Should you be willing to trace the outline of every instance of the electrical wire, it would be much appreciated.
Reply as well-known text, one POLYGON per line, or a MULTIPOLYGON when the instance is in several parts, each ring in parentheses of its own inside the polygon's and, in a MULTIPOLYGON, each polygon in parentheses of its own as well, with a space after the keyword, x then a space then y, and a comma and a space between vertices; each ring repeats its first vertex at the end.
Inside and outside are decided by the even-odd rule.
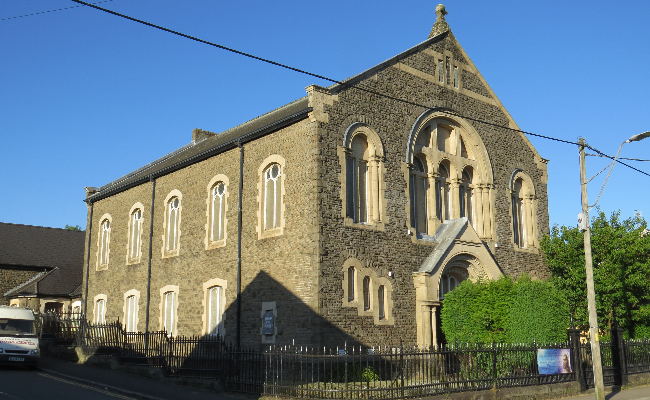
MULTIPOLYGON (((3 18, 0 19, 0 21, 26 17, 42 14, 48 13, 65 10, 82 7, 82 5, 77 5, 79 6, 74 6, 56 9, 44 11, 28 14, 11 17, 3 18)), ((105 1, 101 1, 93 3, 91 4, 98 4, 112 1, 114 0, 103 0, 105 1)))
MULTIPOLYGON (((247 57, 307 75, 345 86, 346 87, 359 90, 403 103, 427 109, 431 107, 408 100, 395 97, 356 85, 352 85, 345 82, 323 76, 260 57, 234 49, 208 41, 170 29, 141 20, 79 0, 71 0, 74 2, 94 8, 108 13, 117 16, 192 40, 238 54, 247 57)), ((449 110, 445 110, 450 114, 469 120, 488 125, 528 135, 573 145, 580 145, 579 143, 516 129, 463 115, 449 110)), ((650 177, 650 174, 629 165, 613 157, 607 155, 588 145, 584 146, 596 152, 602 156, 612 159, 617 162, 641 173, 650 177)))

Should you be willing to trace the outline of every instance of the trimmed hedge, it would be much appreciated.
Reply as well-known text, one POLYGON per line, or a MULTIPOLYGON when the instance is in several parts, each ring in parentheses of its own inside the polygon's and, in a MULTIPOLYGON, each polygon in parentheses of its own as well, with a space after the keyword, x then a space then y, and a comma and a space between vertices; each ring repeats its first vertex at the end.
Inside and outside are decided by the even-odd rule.
POLYGON ((541 343, 560 342, 566 340, 570 320, 568 303, 563 293, 550 282, 544 281, 532 281, 529 277, 525 276, 515 282, 508 276, 495 281, 472 282, 468 280, 461 283, 457 288, 445 295, 441 316, 442 328, 448 342, 471 343, 488 343, 492 342, 527 343, 535 341, 541 343))

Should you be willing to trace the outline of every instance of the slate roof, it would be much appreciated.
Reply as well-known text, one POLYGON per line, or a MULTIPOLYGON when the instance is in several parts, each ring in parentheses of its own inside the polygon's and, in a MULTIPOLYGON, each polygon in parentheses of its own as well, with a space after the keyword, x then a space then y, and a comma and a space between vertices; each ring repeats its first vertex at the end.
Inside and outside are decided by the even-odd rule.
POLYGON ((42 268, 47 274, 39 274, 37 278, 21 284, 7 293, 19 290, 35 291, 31 284, 38 283, 37 287, 39 295, 67 295, 74 291, 82 282, 84 254, 85 232, 80 231, 6 223, 0 223, 0 268, 35 270, 42 268))

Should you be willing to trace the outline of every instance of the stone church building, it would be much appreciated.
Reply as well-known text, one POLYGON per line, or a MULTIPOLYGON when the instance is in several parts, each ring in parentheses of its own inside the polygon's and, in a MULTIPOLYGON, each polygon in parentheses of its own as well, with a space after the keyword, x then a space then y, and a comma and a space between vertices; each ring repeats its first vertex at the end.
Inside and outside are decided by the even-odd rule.
POLYGON ((547 164, 518 127, 450 31, 443 6, 437 6, 437 20, 427 40, 362 73, 330 87, 308 86, 305 97, 219 134, 195 129, 189 144, 101 188, 86 188, 88 209, 87 247, 84 288, 87 317, 96 322, 121 320, 128 331, 165 330, 174 335, 219 335, 248 347, 272 344, 347 345, 435 344, 441 340, 439 316, 443 296, 465 279, 495 279, 504 274, 516 277, 524 273, 541 279, 550 276, 539 247, 539 238, 549 231, 547 200, 547 164))

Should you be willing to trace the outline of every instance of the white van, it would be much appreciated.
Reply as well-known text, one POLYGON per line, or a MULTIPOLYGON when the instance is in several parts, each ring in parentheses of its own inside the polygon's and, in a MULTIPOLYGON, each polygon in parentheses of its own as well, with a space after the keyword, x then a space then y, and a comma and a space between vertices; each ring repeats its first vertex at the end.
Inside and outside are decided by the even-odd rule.
POLYGON ((33 368, 37 366, 40 355, 39 346, 39 341, 36 330, 35 322, 35 318, 31 310, 14 307, 4 306, 0 306, 0 364, 23 365, 33 368))

